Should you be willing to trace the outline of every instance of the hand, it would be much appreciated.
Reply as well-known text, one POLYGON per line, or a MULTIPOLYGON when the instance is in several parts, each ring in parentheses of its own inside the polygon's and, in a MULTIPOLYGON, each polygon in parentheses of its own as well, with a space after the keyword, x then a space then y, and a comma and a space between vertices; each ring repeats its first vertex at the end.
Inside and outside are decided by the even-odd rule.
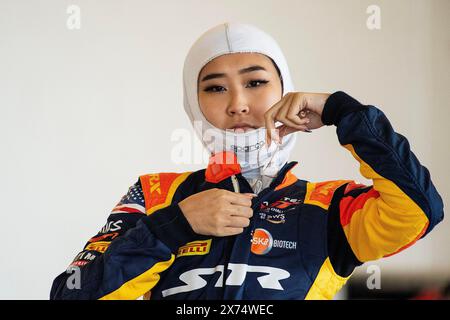
POLYGON ((251 207, 251 199, 256 195, 249 193, 236 193, 221 189, 214 188, 190 196, 178 203, 178 205, 194 231, 198 234, 218 236, 229 236, 242 233, 244 228, 248 226, 253 215, 253 211, 251 207))
POLYGON ((278 143, 281 143, 282 137, 291 133, 298 131, 310 132, 311 129, 316 129, 321 127, 324 125, 321 120, 322 112, 326 101, 331 94, 325 93, 313 93, 291 92, 286 94, 283 98, 268 110, 265 114, 265 124, 267 131, 267 145, 271 144, 272 139, 278 143), (276 120, 282 123, 282 125, 276 128, 275 124, 276 120))

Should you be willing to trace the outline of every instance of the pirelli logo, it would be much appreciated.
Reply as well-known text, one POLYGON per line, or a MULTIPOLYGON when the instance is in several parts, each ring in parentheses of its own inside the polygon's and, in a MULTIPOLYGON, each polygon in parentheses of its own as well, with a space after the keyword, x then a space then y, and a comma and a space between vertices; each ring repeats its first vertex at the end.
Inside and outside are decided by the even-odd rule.
POLYGON ((208 240, 199 241, 195 241, 188 243, 185 245, 179 248, 177 255, 177 257, 185 256, 200 255, 205 255, 209 253, 212 239, 208 239, 208 240))

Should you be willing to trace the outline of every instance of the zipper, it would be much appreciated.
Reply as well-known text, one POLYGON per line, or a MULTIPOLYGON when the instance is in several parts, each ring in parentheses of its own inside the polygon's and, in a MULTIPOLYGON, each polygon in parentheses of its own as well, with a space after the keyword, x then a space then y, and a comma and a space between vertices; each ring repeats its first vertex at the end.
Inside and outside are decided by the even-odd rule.
POLYGON ((262 179, 258 179, 255 183, 254 188, 254 192, 257 194, 259 194, 262 189, 263 184, 262 179))
POLYGON ((233 187, 235 193, 240 193, 240 190, 239 183, 236 176, 232 174, 231 179, 233 187))
MULTIPOLYGON (((256 208, 264 201, 266 197, 264 197, 272 191, 274 191, 274 187, 269 186, 257 193, 257 197, 254 198, 254 202, 252 205, 252 209, 256 208)), ((239 193, 240 193, 240 189, 238 179, 235 174, 231 176, 231 181, 233 186, 234 192, 239 193)), ((247 184, 249 183, 243 178, 247 184)), ((251 186, 249 184, 250 189, 252 190, 251 186)))
POLYGON ((274 189, 269 187, 266 187, 268 188, 262 190, 255 199, 256 200, 254 204, 252 205, 252 209, 254 210, 259 207, 259 206, 262 202, 268 198, 267 195, 268 195, 272 192, 270 191, 274 191, 274 189))

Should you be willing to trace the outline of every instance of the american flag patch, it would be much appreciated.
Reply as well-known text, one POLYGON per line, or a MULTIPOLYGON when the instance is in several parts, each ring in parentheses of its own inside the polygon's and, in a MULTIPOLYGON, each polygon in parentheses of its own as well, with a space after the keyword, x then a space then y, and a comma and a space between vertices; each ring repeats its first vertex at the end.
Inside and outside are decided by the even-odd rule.
POLYGON ((140 182, 137 183, 130 187, 127 194, 123 196, 119 203, 112 209, 111 214, 120 213, 141 213, 145 214, 145 203, 142 188, 140 182))

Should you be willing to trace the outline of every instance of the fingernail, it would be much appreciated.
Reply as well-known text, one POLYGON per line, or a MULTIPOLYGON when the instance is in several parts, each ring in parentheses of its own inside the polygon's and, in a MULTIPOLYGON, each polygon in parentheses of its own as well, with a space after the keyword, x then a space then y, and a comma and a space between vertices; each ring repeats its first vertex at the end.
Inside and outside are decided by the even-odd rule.
POLYGON ((312 131, 308 129, 307 129, 303 132, 311 133, 312 131))

